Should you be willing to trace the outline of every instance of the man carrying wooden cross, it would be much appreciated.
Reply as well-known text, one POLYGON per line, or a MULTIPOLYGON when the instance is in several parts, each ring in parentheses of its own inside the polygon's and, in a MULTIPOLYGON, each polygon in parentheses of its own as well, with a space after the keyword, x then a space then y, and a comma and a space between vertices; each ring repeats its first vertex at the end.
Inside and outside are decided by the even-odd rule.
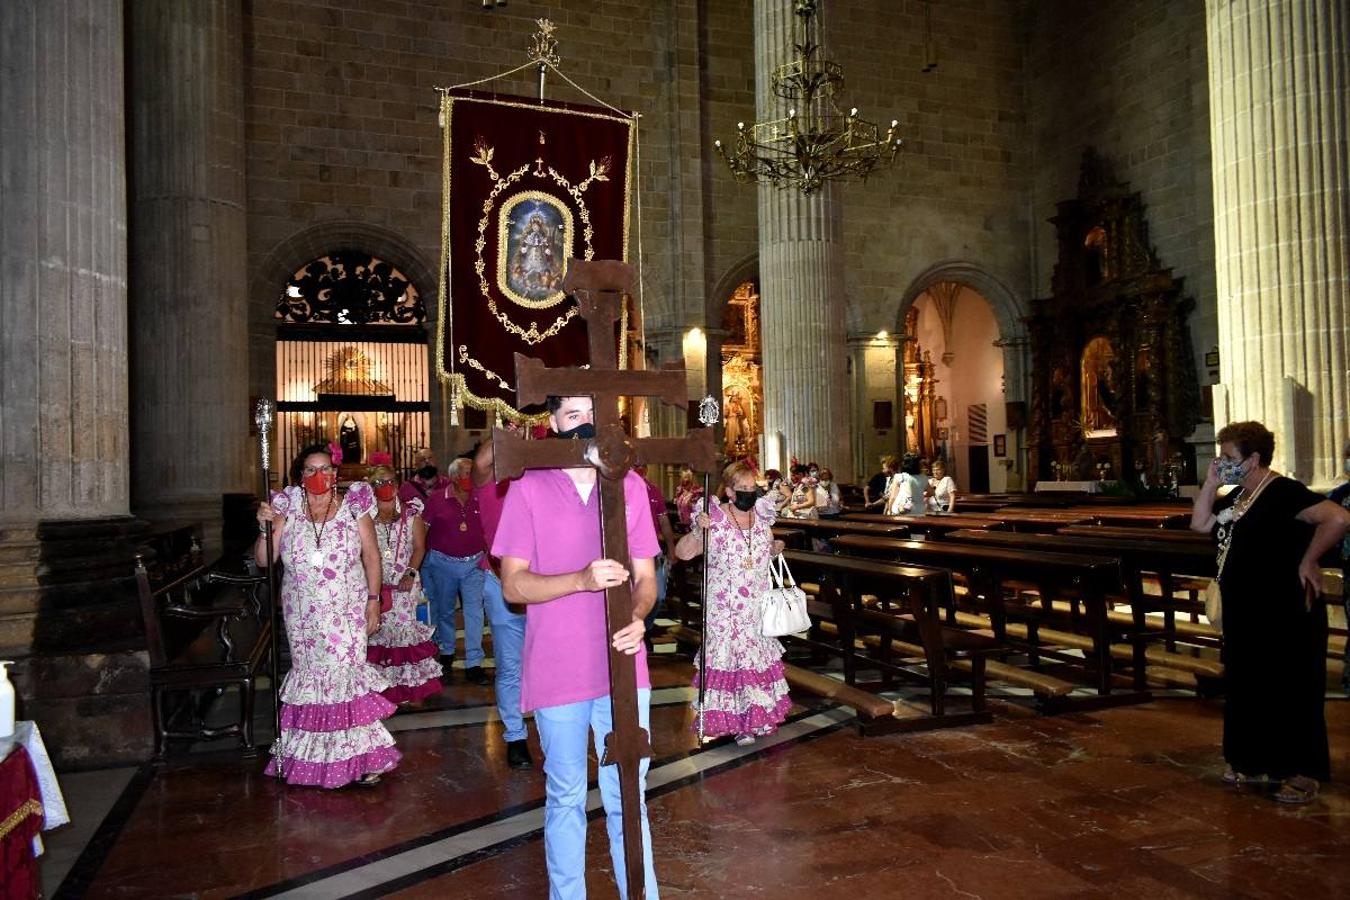
MULTIPOLYGON (((632 621, 612 633, 613 648, 635 657, 640 727, 649 729, 650 683, 643 640, 645 615, 653 608, 656 592, 654 557, 660 554, 643 480, 630 470, 623 481, 625 519, 631 572, 618 562, 603 558, 596 467, 530 470, 514 482, 506 498, 491 554, 500 558, 505 600, 527 606, 521 703, 523 711, 533 710, 544 754, 546 779, 545 850, 552 899, 584 897, 588 736, 593 732, 597 756, 604 756, 605 738, 613 728, 606 623, 606 591, 631 579, 632 621)), ((627 898, 619 770, 615 765, 601 765, 598 780, 606 816, 612 861, 621 896, 627 898)), ((549 397, 550 426, 559 438, 594 439, 594 404, 591 396, 549 397)), ((646 899, 658 898, 645 799, 640 808, 646 899)), ((639 791, 644 795, 648 758, 639 766, 639 791)))

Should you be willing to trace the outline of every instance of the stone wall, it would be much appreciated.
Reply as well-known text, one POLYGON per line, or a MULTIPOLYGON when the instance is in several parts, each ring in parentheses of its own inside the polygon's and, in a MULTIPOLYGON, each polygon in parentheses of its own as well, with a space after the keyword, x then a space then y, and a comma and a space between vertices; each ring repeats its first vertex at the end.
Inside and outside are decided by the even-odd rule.
MULTIPOLYGON (((435 87, 483 78, 521 63, 536 18, 549 16, 557 23, 563 71, 609 104, 640 111, 642 267, 645 312, 651 327, 702 324, 705 298, 729 257, 754 249, 754 195, 740 193, 720 165, 712 166, 709 117, 720 131, 739 114, 748 117, 753 104, 751 62, 736 46, 750 41, 749 2, 706 4, 688 0, 603 0, 584 9, 521 1, 488 12, 476 4, 349 0, 330 2, 256 0, 246 21, 249 268, 252 280, 251 390, 260 396, 273 392, 273 309, 279 272, 307 261, 286 250, 294 236, 320 225, 332 243, 363 245, 363 230, 380 229, 389 247, 404 244, 405 268, 435 271, 438 259, 441 155, 435 87)), ((531 72, 495 84, 500 92, 531 95, 536 87, 531 72)), ((549 97, 586 101, 578 92, 552 77, 549 97)), ((435 298, 435 284, 417 284, 424 296, 435 298)))
POLYGON ((1143 195, 1152 240, 1162 264, 1185 280, 1185 290, 1198 301, 1190 325, 1200 381, 1209 383, 1202 357, 1217 341, 1206 39, 1203 3, 1166 0, 1106 0, 1092 4, 1072 0, 1044 0, 1031 5, 1028 57, 1028 105, 1032 128, 1033 268, 1037 295, 1047 295, 1055 259, 1055 228, 1048 222, 1057 202, 1075 196, 1082 149, 1092 145, 1113 165, 1117 176, 1143 195))

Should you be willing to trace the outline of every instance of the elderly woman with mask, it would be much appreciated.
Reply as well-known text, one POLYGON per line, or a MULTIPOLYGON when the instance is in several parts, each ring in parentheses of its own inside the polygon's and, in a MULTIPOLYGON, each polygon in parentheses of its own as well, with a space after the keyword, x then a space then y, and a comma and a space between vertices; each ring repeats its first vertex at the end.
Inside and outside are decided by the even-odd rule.
POLYGON ((376 502, 371 511, 381 560, 383 581, 380 628, 368 638, 367 660, 381 670, 392 686, 383 692, 386 698, 401 705, 417 703, 441 690, 442 667, 437 660, 438 648, 433 638, 433 628, 416 621, 416 606, 422 594, 419 578, 419 567, 425 555, 427 529, 423 517, 424 503, 417 497, 402 502, 398 497, 397 477, 386 455, 372 454, 373 467, 368 477, 376 502))
POLYGON ((783 543, 771 536, 775 515, 773 498, 759 494, 753 470, 742 461, 730 465, 723 471, 721 496, 706 510, 701 502, 695 512, 694 528, 676 544, 676 557, 691 560, 702 552, 703 530, 709 531, 707 641, 707 671, 697 671, 694 683, 706 685, 703 715, 706 736, 736 735, 737 743, 748 744, 775 731, 791 707, 779 640, 761 635, 763 600, 771 586, 770 558, 783 550, 783 543))
POLYGON ((1320 557, 1342 540, 1350 526, 1350 512, 1269 468, 1275 447, 1275 436, 1258 422, 1237 422, 1224 427, 1217 435, 1221 455, 1212 462, 1193 509, 1191 529, 1215 535, 1222 603, 1226 695, 1222 752, 1228 765, 1222 779, 1231 784, 1278 782, 1274 800, 1286 803, 1307 803, 1317 796, 1320 782, 1329 779, 1329 747, 1323 706, 1326 676, 1327 614, 1321 595, 1320 557), (1218 489, 1226 484, 1234 489, 1219 498, 1218 489))
MULTIPOLYGON (((381 721, 397 708, 381 694, 390 686, 381 672, 367 662, 367 636, 378 628, 380 613, 381 564, 371 512, 375 502, 369 483, 356 481, 343 498, 337 491, 336 449, 320 444, 304 448, 295 461, 302 483, 288 487, 258 508, 260 527, 270 521, 274 530, 271 557, 284 563, 281 599, 292 665, 281 686, 281 734, 274 744, 267 774, 280 774, 288 783, 335 788, 351 783, 373 785, 401 759, 390 734, 381 721)), ((266 565, 270 554, 262 535, 254 548, 258 565, 266 565)))

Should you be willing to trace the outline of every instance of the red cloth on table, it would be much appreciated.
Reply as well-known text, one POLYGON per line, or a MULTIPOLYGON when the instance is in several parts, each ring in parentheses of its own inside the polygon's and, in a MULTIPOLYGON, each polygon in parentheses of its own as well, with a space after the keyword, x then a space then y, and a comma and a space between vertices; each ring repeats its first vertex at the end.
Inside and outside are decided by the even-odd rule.
POLYGON ((32 762, 26 749, 19 745, 0 762, 0 900, 26 900, 39 896, 40 883, 38 863, 33 848, 33 839, 41 830, 44 818, 40 787, 32 762))

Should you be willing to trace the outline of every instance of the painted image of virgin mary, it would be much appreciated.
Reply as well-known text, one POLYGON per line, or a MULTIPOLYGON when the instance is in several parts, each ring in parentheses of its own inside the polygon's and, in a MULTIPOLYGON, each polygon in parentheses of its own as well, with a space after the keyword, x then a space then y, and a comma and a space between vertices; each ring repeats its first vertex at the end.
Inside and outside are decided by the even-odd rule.
POLYGON ((513 216, 507 271, 508 285, 512 291, 530 300, 542 300, 561 289, 565 268, 563 225, 557 211, 546 204, 534 203, 521 203, 512 212, 525 214, 513 216))

